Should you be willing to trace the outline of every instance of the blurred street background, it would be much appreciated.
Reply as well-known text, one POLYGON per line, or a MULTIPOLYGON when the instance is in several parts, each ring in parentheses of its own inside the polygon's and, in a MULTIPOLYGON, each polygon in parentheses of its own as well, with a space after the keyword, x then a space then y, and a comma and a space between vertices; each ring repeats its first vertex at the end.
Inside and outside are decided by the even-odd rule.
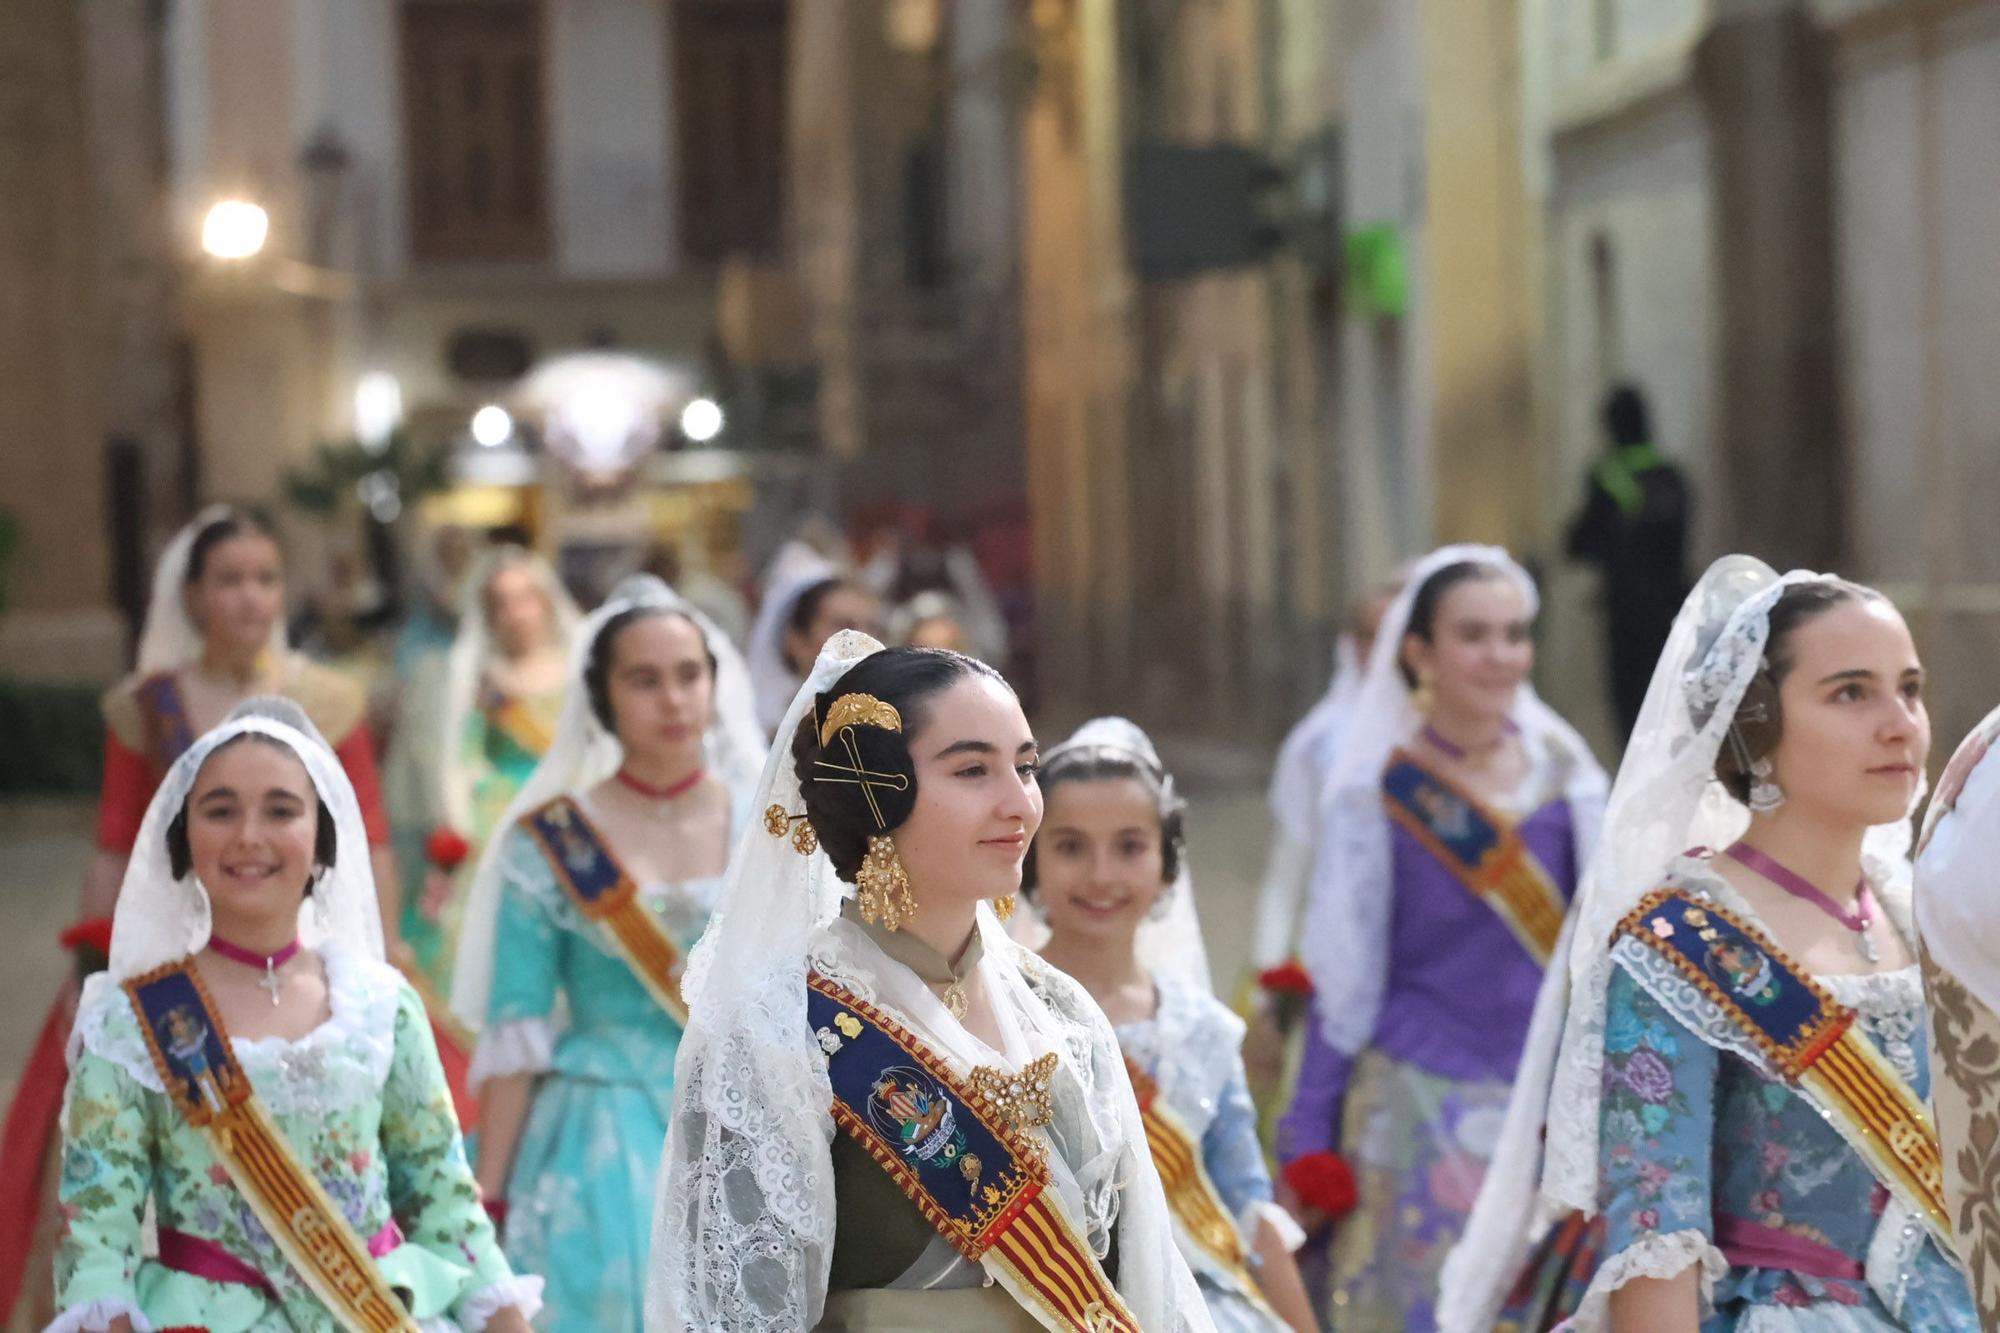
POLYGON ((1346 608, 1401 561, 1449 539, 1506 543, 1544 579, 1539 685, 1613 763, 1620 737, 1608 657, 1629 580, 1671 591, 1725 550, 1877 583, 1908 614, 1933 673, 1938 758, 2000 696, 2000 548, 1989 529, 2000 501, 2000 0, 13 0, 0 34, 0 974, 0 1077, 11 1077, 64 963, 53 937, 74 916, 97 790, 101 692, 128 671, 154 559, 173 530, 211 500, 268 506, 283 533, 293 641, 368 685, 386 731, 395 714, 397 631, 449 603, 448 534, 534 546, 587 604, 633 568, 653 568, 746 628, 772 555, 795 539, 872 578, 888 603, 976 582, 1004 624, 1002 664, 1048 739, 1095 712, 1123 711, 1156 733, 1191 791, 1198 892, 1222 980, 1238 975, 1268 828, 1261 798, 1276 741, 1325 689, 1346 608), (1580 539, 1593 501, 1614 520, 1651 504, 1650 473, 1682 483, 1650 557, 1580 539), (1621 433, 1604 406, 1622 384, 1647 410, 1621 433))

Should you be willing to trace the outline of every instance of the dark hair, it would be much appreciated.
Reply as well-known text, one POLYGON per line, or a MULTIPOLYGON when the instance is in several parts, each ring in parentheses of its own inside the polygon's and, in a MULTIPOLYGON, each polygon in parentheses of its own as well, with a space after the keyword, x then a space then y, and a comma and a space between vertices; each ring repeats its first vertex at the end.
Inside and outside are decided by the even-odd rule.
MULTIPOLYGON (((929 701, 964 677, 983 676, 1007 684, 998 671, 981 661, 949 650, 900 646, 876 652, 856 663, 831 688, 819 695, 814 711, 801 719, 790 746, 808 819, 839 878, 853 883, 867 852, 868 838, 892 832, 906 820, 915 804, 918 789, 908 740, 927 724, 929 701), (854 742, 862 766, 875 773, 905 778, 903 788, 871 786, 819 780, 823 751, 818 727, 835 701, 852 694, 868 695, 894 707, 902 719, 902 732, 863 723, 842 731, 854 742)), ((849 759, 843 750, 833 756, 843 768, 849 759)))
MULTIPOLYGON (((1161 805, 1159 816, 1162 858, 1162 882, 1171 885, 1178 877, 1185 852, 1186 801, 1176 793, 1167 795, 1167 773, 1141 756, 1105 745, 1084 745, 1057 755, 1043 765, 1039 782, 1046 802, 1056 786, 1066 783, 1129 779, 1138 781, 1161 805)), ((1037 838, 1029 845, 1022 873, 1022 892, 1031 898, 1038 887, 1037 838)))
MULTIPOLYGON (((839 576, 832 576, 808 585, 795 599, 785 623, 789 633, 806 634, 818 616, 824 602, 838 590, 849 589, 864 592, 868 591, 853 580, 839 576)), ((780 648, 789 667, 795 671, 803 671, 811 666, 810 658, 804 662, 793 661, 788 645, 780 648)), ((814 644, 812 651, 816 653, 820 645, 814 644)))
POLYGON ((1802 582, 1789 586, 1772 605, 1763 663, 1747 685, 1730 727, 1735 739, 1726 738, 1717 754, 1714 771, 1727 792, 1738 801, 1747 804, 1753 779, 1749 766, 1769 756, 1778 746, 1783 732, 1780 687, 1796 663, 1789 649, 1791 637, 1802 625, 1842 604, 1883 600, 1881 594, 1870 588, 1843 580, 1802 582))
POLYGON ((671 616, 682 620, 694 629, 701 642, 711 678, 717 673, 717 660, 698 624, 678 609, 670 606, 639 604, 619 612, 605 621, 591 643, 582 673, 591 713, 608 734, 616 735, 615 715, 610 698, 610 674, 615 658, 617 640, 627 628, 643 619, 671 616))
POLYGON ((1652 442, 1649 408, 1642 392, 1632 384, 1619 384, 1606 396, 1603 407, 1604 426, 1614 446, 1625 446, 1652 442))
MULTIPOLYGON (((1495 566, 1471 559, 1446 565, 1431 574, 1418 588, 1412 600, 1404 635, 1414 635, 1427 643, 1433 642, 1437 616, 1444 598, 1453 588, 1467 583, 1506 578, 1504 571, 1495 566)), ((1398 654, 1398 665, 1407 685, 1414 689, 1418 683, 1416 673, 1398 654)))
POLYGON ((203 577, 209 557, 217 547, 228 541, 245 536, 262 536, 277 546, 277 538, 269 520, 255 511, 246 509, 231 509, 227 513, 204 526, 197 532, 190 547, 184 578, 185 585, 194 585, 203 577))
MULTIPOLYGON (((192 871, 192 854, 188 829, 188 810, 186 799, 169 824, 165 836, 171 876, 178 881, 192 871)), ((315 793, 316 821, 314 856, 315 873, 329 870, 336 864, 338 849, 337 833, 332 815, 323 797, 315 793)), ((252 731, 242 733, 216 746, 205 759, 204 763, 231 747, 246 742, 262 743, 296 758, 290 747, 273 736, 252 731)), ((313 887, 309 883, 306 890, 309 895, 313 887)))

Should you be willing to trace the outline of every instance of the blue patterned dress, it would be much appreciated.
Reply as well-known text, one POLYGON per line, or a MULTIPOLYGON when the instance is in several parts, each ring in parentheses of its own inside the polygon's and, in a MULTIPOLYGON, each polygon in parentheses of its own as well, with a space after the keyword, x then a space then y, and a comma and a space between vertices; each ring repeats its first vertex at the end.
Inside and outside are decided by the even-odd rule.
MULTIPOLYGON (((1151 1019, 1115 1027, 1123 1054, 1158 1083, 1159 1094, 1191 1131, 1199 1134, 1203 1166, 1252 1254, 1258 1223, 1271 1214, 1281 1230, 1296 1235, 1297 1227, 1273 1202, 1271 1181, 1258 1136, 1257 1113, 1249 1093, 1240 1049, 1245 1029, 1242 1020, 1203 988, 1179 980, 1157 979, 1158 1005, 1151 1019)), ((1213 1272, 1206 1254, 1183 1247, 1219 1333, 1284 1333, 1286 1326, 1244 1298, 1213 1272)))
MULTIPOLYGON (((496 933, 493 989, 473 1077, 526 1072, 542 1075, 509 1176, 504 1248, 513 1261, 535 1255, 533 1271, 547 1275, 545 1307, 536 1327, 556 1333, 613 1333, 641 1328, 656 1179, 672 1108, 675 1061, 682 1033, 610 944, 602 928, 584 920, 557 882, 538 842, 518 825, 502 835, 503 893, 496 933)), ((685 958, 705 927, 720 879, 641 886, 641 896, 685 958)))
MULTIPOLYGON (((1917 1221, 1891 1200, 1860 1157, 1802 1094, 1762 1073, 1745 1056, 1703 1039, 1685 981, 1641 946, 1618 949, 1609 986, 1600 1125, 1600 1204, 1608 1226, 1602 1266, 1577 1318, 1578 1329, 1600 1328, 1611 1291, 1635 1277, 1667 1277, 1701 1263, 1703 1330, 1811 1330, 1816 1333, 1892 1330, 1976 1330, 1979 1324, 1965 1279, 1917 1221)), ((1924 996, 1916 965, 1893 973, 1816 977, 1837 1002, 1858 1011, 1860 1027, 1921 1099, 1929 1093, 1924 996)), ((1747 904, 1699 861, 1683 860, 1673 881, 1707 895, 1753 924, 1747 904)), ((1878 896, 1908 938, 1907 893, 1878 885, 1878 896)))

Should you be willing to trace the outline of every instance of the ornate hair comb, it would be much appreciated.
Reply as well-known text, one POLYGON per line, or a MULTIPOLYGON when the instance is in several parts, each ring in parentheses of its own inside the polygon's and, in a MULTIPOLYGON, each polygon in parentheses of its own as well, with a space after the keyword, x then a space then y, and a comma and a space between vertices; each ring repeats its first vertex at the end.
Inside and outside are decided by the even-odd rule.
POLYGON ((855 693, 841 696, 831 704, 821 725, 819 735, 822 748, 830 746, 835 735, 846 727, 862 725, 873 726, 899 734, 903 731, 903 723, 899 712, 894 706, 870 695, 855 693))

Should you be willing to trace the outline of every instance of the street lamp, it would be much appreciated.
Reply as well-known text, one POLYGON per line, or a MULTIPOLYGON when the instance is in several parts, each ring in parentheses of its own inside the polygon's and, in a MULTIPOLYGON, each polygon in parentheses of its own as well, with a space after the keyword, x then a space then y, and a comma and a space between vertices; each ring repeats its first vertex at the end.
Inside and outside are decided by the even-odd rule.
POLYGON ((495 448, 507 442, 513 432, 513 423, 510 414, 498 404, 489 404, 480 408, 472 417, 471 430, 474 440, 482 447, 495 448))
POLYGON ((242 200, 226 199, 213 204, 204 218, 201 237, 203 249, 213 257, 225 260, 240 260, 250 258, 261 252, 269 235, 270 221, 267 211, 257 204, 242 200))
POLYGON ((720 406, 710 398, 698 397, 688 403, 681 413, 680 426, 683 434, 693 443, 706 443, 714 439, 722 430, 724 423, 724 414, 720 406))

